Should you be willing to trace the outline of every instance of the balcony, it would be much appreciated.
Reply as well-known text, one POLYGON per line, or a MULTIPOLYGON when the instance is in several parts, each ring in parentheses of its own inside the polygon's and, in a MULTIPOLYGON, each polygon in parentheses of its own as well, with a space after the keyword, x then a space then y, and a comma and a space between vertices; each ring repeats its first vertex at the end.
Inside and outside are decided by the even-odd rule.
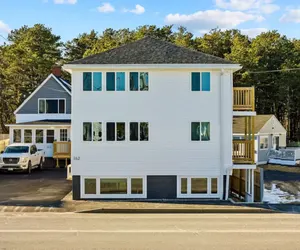
POLYGON ((232 159, 234 164, 254 164, 255 162, 254 144, 254 140, 233 140, 233 155, 232 159))
POLYGON ((53 145, 53 158, 56 159, 56 167, 59 167, 59 162, 57 162, 61 159, 65 159, 66 163, 66 167, 67 167, 68 161, 71 157, 71 142, 54 142, 53 145))
POLYGON ((234 87, 233 90, 233 111, 255 111, 255 91, 254 87, 234 87))

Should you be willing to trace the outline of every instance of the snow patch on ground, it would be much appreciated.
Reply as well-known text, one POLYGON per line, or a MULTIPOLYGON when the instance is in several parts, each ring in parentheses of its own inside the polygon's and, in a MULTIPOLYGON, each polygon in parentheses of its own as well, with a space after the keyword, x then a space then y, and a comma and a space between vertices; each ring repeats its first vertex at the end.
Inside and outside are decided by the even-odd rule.
POLYGON ((272 184, 272 186, 271 190, 267 189, 264 189, 264 196, 263 201, 268 202, 273 204, 286 203, 295 203, 295 202, 299 203, 300 201, 300 193, 299 193, 298 197, 294 195, 287 192, 283 191, 279 188, 277 188, 276 184, 272 184))

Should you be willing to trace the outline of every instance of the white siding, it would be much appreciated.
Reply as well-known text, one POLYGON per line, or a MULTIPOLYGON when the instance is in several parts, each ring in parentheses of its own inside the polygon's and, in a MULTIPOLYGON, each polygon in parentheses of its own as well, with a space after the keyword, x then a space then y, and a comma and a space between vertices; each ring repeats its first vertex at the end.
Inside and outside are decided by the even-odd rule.
MULTIPOLYGON (((231 131, 232 115, 231 73, 227 73, 223 80, 224 85, 222 89, 225 93, 223 99, 225 104, 223 122, 227 124, 223 132, 228 134, 223 136, 224 140, 222 144, 220 139, 221 117, 220 111, 222 106, 220 96, 221 71, 215 71, 211 73, 211 92, 191 92, 191 70, 172 70, 162 71, 149 71, 149 91, 141 92, 128 92, 128 80, 125 92, 82 92, 82 72, 72 71, 72 156, 81 159, 72 161, 72 175, 92 176, 155 175, 184 175, 221 176, 223 172, 223 166, 231 165, 231 155, 232 135, 231 131), (126 142, 82 142, 82 125, 84 121, 91 122, 112 122, 117 121, 126 122, 126 142), (191 121, 209 121, 211 125, 211 140, 207 142, 191 142, 191 121), (129 142, 129 121, 149 122, 149 142, 129 142), (222 146, 224 161, 222 168, 220 161, 220 152, 222 146)), ((105 81, 105 72, 103 76, 105 81)))

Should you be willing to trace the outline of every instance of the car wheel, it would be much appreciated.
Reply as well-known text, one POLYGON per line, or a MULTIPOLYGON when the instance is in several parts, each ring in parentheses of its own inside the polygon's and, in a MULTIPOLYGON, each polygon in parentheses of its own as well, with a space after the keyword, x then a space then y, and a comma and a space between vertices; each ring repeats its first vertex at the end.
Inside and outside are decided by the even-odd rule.
POLYGON ((31 174, 32 166, 31 167, 31 162, 29 161, 28 163, 27 174, 31 174))

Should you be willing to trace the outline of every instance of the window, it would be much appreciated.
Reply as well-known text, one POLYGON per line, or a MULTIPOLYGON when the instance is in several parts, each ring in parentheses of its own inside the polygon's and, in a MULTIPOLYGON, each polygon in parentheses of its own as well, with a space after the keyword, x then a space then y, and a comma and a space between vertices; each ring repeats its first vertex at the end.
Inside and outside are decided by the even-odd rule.
POLYGON ((84 122, 83 125, 83 141, 92 141, 92 123, 90 122, 84 122))
POLYGON ((114 122, 109 122, 106 124, 107 132, 106 130, 107 136, 107 141, 124 141, 125 139, 125 124, 124 122, 112 123, 114 122))
POLYGON ((87 194, 96 194, 96 179, 92 178, 86 178, 84 181, 84 193, 87 194))
POLYGON ((268 136, 261 136, 260 139, 260 149, 268 149, 269 145, 268 147, 269 142, 268 144, 268 138, 269 140, 268 136))
POLYGON ((28 129, 25 129, 24 132, 24 143, 32 143, 32 130, 28 129))
POLYGON ((191 193, 194 194, 206 194, 207 192, 207 178, 191 178, 191 193))
POLYGON ((94 72, 93 75, 93 91, 101 91, 102 89, 102 73, 100 72, 94 72))
POLYGON ((112 123, 110 122, 106 124, 106 140, 109 141, 115 141, 115 123, 112 123))
POLYGON ((66 113, 66 109, 65 104, 66 104, 65 99, 39 99, 39 113, 54 114, 62 114, 66 113))
POLYGON ((210 72, 192 72, 191 75, 191 87, 192 91, 210 91, 210 81, 211 75, 210 77, 210 72))
POLYGON ((125 91, 125 72, 107 72, 106 75, 106 90, 109 91, 125 91))
POLYGON ((13 142, 16 143, 21 143, 21 129, 14 129, 13 132, 13 142))
POLYGON ((125 123, 121 122, 123 123, 117 123, 117 141, 124 141, 125 139, 125 123))
POLYGON ((149 73, 147 72, 130 72, 130 91, 148 91, 149 89, 149 73))
POLYGON ((60 129, 60 141, 67 141, 68 140, 67 129, 60 129))
POLYGON ((44 143, 44 131, 42 130, 38 130, 37 128, 36 133, 36 143, 44 143))
POLYGON ((141 178, 132 178, 131 181, 131 194, 143 194, 143 179, 141 178))
POLYGON ((54 130, 47 130, 47 143, 53 143, 54 141, 54 130))
POLYGON ((119 179, 100 179, 100 193, 103 194, 127 194, 127 178, 123 178, 119 179))
POLYGON ((148 123, 146 122, 139 122, 141 123, 135 122, 131 122, 130 125, 130 141, 148 141, 149 139, 149 130, 148 123))
POLYGON ((92 89, 92 73, 90 72, 84 72, 83 75, 83 91, 91 91, 92 89))
POLYGON ((93 141, 102 141, 102 123, 100 122, 93 122, 93 141))
POLYGON ((31 146, 30 151, 31 156, 32 155, 36 153, 37 152, 37 148, 35 146, 31 146))
POLYGON ((191 140, 194 141, 210 141, 210 122, 192 122, 191 125, 191 140))
POLYGON ((187 178, 181 178, 181 194, 187 194, 187 178))
POLYGON ((217 194, 218 192, 218 179, 216 178, 211 178, 211 193, 213 194, 217 194))

